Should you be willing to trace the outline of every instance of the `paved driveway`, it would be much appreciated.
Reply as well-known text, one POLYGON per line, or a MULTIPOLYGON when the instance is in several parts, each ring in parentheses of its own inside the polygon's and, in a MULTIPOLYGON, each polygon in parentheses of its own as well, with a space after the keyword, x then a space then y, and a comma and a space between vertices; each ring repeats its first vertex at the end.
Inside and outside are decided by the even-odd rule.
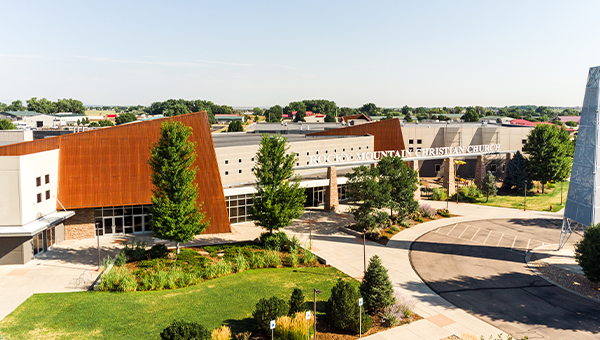
MULTIPOLYGON (((429 232, 419 238, 412 244, 410 256, 413 267, 430 288, 446 300, 503 330, 519 336, 527 335, 531 339, 598 339, 600 331, 600 303, 576 295, 550 284, 532 272, 525 262, 526 250, 545 244, 555 244, 560 233, 561 219, 499 219, 463 222, 448 225, 429 232)), ((568 242, 575 242, 581 237, 574 234, 568 242)))

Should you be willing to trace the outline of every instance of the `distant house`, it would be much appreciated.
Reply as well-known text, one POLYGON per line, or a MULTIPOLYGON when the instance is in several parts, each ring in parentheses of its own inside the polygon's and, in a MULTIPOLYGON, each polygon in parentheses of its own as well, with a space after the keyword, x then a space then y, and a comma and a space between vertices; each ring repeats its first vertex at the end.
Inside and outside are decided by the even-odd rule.
POLYGON ((69 112, 60 112, 62 113, 58 113, 51 115, 58 119, 59 124, 57 125, 60 126, 73 125, 77 123, 78 119, 80 121, 87 117, 88 116, 80 114, 69 112))
POLYGON ((346 124, 351 125, 357 125, 369 122, 371 122, 371 120, 367 115, 363 114, 357 114, 355 115, 343 116, 340 121, 346 124))
MULTIPOLYGON (((555 125, 555 124, 548 122, 533 122, 523 119, 512 119, 509 124, 512 125, 529 126, 534 127, 539 124, 544 124, 555 125)), ((566 128, 567 131, 572 132, 576 130, 570 128, 566 128)))
POLYGON ((559 120, 563 123, 565 123, 569 121, 573 121, 577 123, 577 124, 581 124, 580 123, 581 116, 559 116, 554 119, 555 120, 559 120))

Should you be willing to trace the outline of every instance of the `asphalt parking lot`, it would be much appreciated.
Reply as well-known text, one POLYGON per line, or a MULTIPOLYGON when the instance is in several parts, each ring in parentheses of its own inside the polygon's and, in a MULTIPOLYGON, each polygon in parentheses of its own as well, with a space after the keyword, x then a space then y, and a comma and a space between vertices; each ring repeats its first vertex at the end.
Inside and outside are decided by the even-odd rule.
MULTIPOLYGON (((561 223, 560 219, 499 219, 466 222, 448 225, 424 234, 412 244, 410 255, 411 262, 415 270, 431 289, 448 301, 497 327, 517 336, 527 336, 531 339, 600 339, 600 302, 581 297, 557 287, 539 277, 529 269, 525 261, 525 252, 541 245, 558 243, 561 223)), ((575 242, 581 237, 575 234, 569 239, 569 243, 575 242)))

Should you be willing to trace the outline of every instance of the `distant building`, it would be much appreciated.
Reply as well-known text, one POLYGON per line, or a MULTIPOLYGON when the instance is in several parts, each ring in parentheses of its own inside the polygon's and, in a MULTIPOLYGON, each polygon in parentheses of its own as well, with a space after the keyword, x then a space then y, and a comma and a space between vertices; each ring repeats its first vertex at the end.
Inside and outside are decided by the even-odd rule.
POLYGON ((577 123, 578 125, 580 122, 581 116, 559 116, 554 119, 555 120, 559 120, 563 123, 565 123, 569 121, 573 121, 577 123))
POLYGON ((13 122, 20 121, 22 121, 25 117, 32 116, 40 115, 41 114, 33 111, 3 111, 5 112, 0 112, 0 119, 7 119, 13 122))
POLYGON ((353 115, 345 116, 341 117, 340 121, 348 125, 356 125, 371 122, 371 120, 367 115, 363 114, 355 114, 357 115, 353 115))
POLYGON ((228 123, 235 120, 240 120, 238 121, 244 122, 244 116, 237 115, 233 114, 215 114, 215 120, 219 123, 228 123))

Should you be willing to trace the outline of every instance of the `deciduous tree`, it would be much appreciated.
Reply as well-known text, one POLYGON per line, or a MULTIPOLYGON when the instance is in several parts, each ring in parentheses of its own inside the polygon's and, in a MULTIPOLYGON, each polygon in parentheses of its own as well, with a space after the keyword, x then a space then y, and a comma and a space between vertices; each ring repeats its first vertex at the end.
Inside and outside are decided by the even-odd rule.
POLYGON ((115 120, 115 121, 117 124, 118 125, 130 122, 138 120, 135 114, 130 112, 126 112, 119 115, 115 120))
POLYGON ((231 121, 228 126, 227 132, 243 132, 244 130, 241 121, 237 120, 233 120, 235 121, 231 121))
POLYGON ((387 205, 391 210, 393 215, 393 210, 397 210, 399 217, 404 217, 414 212, 418 209, 418 203, 414 198, 414 193, 418 188, 418 176, 417 172, 409 168, 401 158, 392 156, 384 156, 379 162, 377 166, 379 169, 379 181, 380 185, 389 185, 390 189, 390 201, 387 205))
POLYGON ((264 134, 256 156, 256 161, 253 171, 257 181, 255 186, 256 192, 253 197, 254 204, 250 209, 255 225, 266 229, 271 233, 287 226, 295 219, 301 216, 306 198, 304 189, 300 187, 299 178, 293 178, 294 172, 293 167, 297 159, 295 153, 288 153, 289 149, 288 140, 280 135, 271 136, 264 134))
POLYGON ((559 129, 556 125, 542 124, 538 124, 529 134, 526 142, 523 146, 523 150, 527 155, 526 163, 531 175, 532 179, 540 181, 542 185, 542 194, 545 189, 545 184, 549 182, 562 180, 568 177, 570 173, 572 163, 573 145, 569 133, 563 128, 559 129))
POLYGON ((177 242, 177 253, 179 253, 180 243, 185 243, 192 240, 194 236, 202 233, 209 224, 201 210, 201 205, 197 203, 198 187, 194 182, 198 168, 193 166, 196 156, 195 150, 196 144, 187 140, 192 134, 192 128, 187 126, 180 122, 168 121, 161 125, 160 137, 158 141, 152 145, 150 158, 148 162, 152 171, 151 180, 153 186, 151 199, 153 204, 151 219, 151 226, 155 236, 161 239, 177 242))
POLYGON ((10 120, 6 119, 1 119, 0 122, 0 130, 12 130, 16 129, 16 127, 10 120))

